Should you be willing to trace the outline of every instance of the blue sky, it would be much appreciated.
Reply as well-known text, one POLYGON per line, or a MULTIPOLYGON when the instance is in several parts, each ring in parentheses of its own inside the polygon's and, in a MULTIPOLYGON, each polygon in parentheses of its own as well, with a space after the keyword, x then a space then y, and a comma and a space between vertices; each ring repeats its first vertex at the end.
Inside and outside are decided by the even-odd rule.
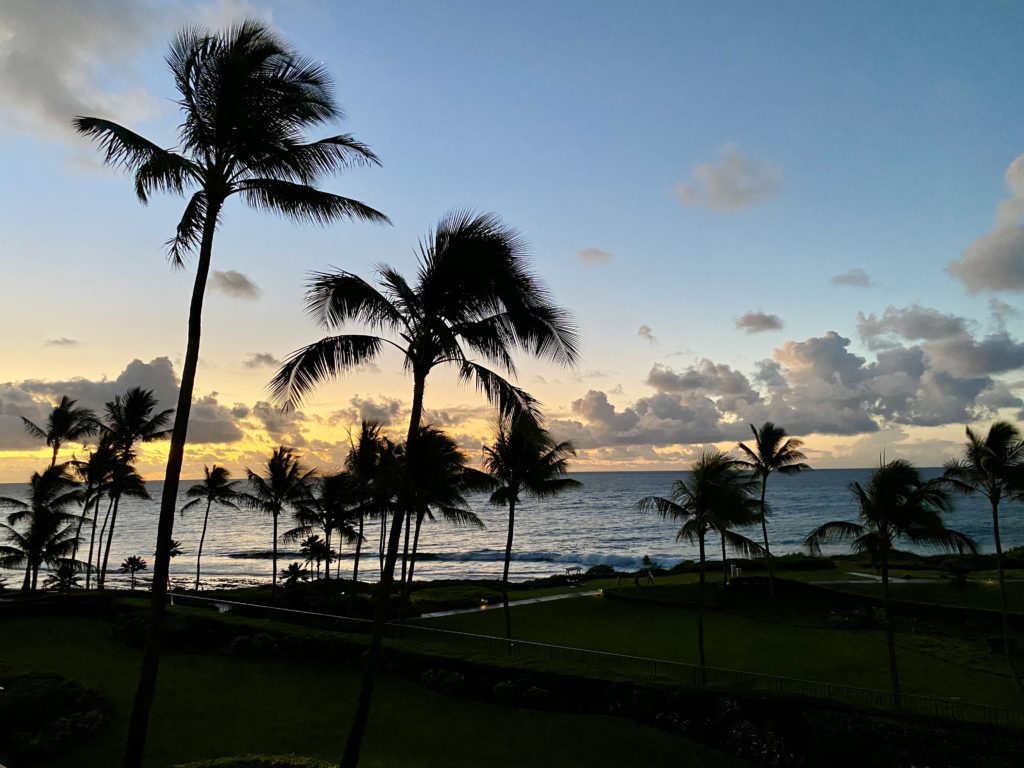
MULTIPOLYGON (((382 260, 410 270, 415 242, 446 210, 466 205, 499 213, 531 241, 537 270, 577 317, 585 338, 585 361, 575 376, 527 363, 522 382, 545 401, 554 428, 577 441, 585 467, 678 467, 706 444, 728 445, 746 434, 746 422, 771 418, 805 434, 820 465, 863 465, 884 448, 929 465, 952 452, 966 422, 1017 416, 1022 406, 1019 294, 1024 287, 1023 189, 1012 195, 1003 176, 1024 150, 1024 6, 1010 2, 814 3, 380 2, 51 2, 13 0, 0 9, 0 151, 6 173, 0 196, 6 290, 0 316, 13 332, 0 341, 0 465, 20 469, 34 456, 17 432, 17 414, 37 416, 59 383, 117 381, 131 361, 171 360, 171 381, 182 351, 190 273, 169 271, 160 248, 180 214, 181 200, 164 198, 139 207, 128 179, 97 166, 95 150, 67 128, 74 110, 117 119, 162 144, 174 144, 174 88, 161 62, 168 38, 186 22, 221 26, 247 14, 269 20, 304 54, 326 62, 349 118, 340 126, 374 147, 384 167, 352 172, 323 185, 385 210, 396 226, 344 225, 318 232, 230 206, 216 244, 214 269, 240 271, 260 290, 256 299, 210 293, 198 390, 232 441, 199 444, 194 460, 220 454, 241 462, 283 438, 332 461, 343 421, 383 409, 399 423, 409 390, 395 363, 323 390, 288 432, 255 415, 270 368, 244 365, 254 352, 280 358, 316 336, 300 313, 304 273, 332 264, 365 275, 382 260), (860 269, 868 285, 835 285, 832 278, 860 269), (946 268, 977 244, 978 254, 954 277, 946 268), (755 331, 749 334, 735 322, 749 311, 755 331), (774 360, 776 384, 760 361, 774 360)), ((475 396, 441 377, 427 398, 471 449, 485 432, 486 410, 475 396)))

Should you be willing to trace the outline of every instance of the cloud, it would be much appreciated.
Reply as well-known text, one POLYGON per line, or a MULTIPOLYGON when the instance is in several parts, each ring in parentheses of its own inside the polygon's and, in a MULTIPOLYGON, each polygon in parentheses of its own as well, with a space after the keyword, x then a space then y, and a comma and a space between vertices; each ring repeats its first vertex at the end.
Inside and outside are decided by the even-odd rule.
POLYGON ((265 352, 263 353, 250 353, 248 357, 243 361, 243 366, 252 369, 263 367, 276 367, 281 361, 270 353, 265 352))
POLYGON ((213 271, 211 281, 211 288, 230 297, 239 299, 253 301, 258 299, 261 293, 259 287, 240 271, 229 270, 227 271, 213 271))
POLYGON ((735 327, 749 334, 753 334, 773 330, 781 330, 783 326, 783 322, 777 315, 769 314, 759 311, 748 311, 739 318, 735 320, 735 327))
POLYGON ((356 394, 349 402, 351 407, 334 412, 329 418, 329 423, 343 423, 349 425, 356 425, 364 421, 374 421, 383 426, 388 426, 396 423, 397 418, 403 409, 401 401, 386 397, 376 398, 370 397, 364 398, 356 394))
POLYGON ((307 417, 300 411, 283 411, 264 401, 256 402, 252 410, 252 414, 263 428, 274 443, 297 448, 305 447, 307 443, 303 428, 307 417))
POLYGON ((985 290, 1016 292, 1024 291, 1024 154, 1012 160, 1005 173, 1004 180, 1011 195, 998 205, 993 229, 970 245, 958 260, 953 260, 947 267, 948 272, 963 283, 969 293, 977 293, 985 290))
POLYGON ((189 444, 221 444, 237 442, 245 436, 238 424, 237 407, 229 408, 219 403, 215 392, 198 399, 194 399, 190 410, 188 440, 189 444))
POLYGON ((966 334, 968 330, 968 324, 965 318, 923 307, 915 303, 910 308, 899 309, 890 305, 879 318, 874 314, 866 315, 862 312, 858 314, 857 328, 859 336, 867 342, 870 348, 877 349, 894 345, 891 336, 907 340, 934 340, 966 334))
POLYGON ((577 257, 584 265, 603 266, 610 264, 613 258, 612 254, 606 251, 596 248, 587 248, 577 252, 577 257))
POLYGON ((869 287, 872 283, 871 278, 865 270, 858 268, 853 268, 842 274, 836 275, 831 278, 831 283, 836 286, 869 287))
POLYGON ((64 337, 58 337, 56 338, 49 338, 43 341, 44 346, 61 347, 75 347, 81 344, 80 340, 64 337))
POLYGON ((782 170, 773 164, 759 162, 731 146, 726 146, 714 162, 703 164, 694 169, 690 181, 677 185, 677 194, 684 205, 708 208, 717 211, 738 211, 754 206, 774 196, 781 188, 782 170))
POLYGON ((638 330, 637 335, 652 344, 657 342, 657 339, 653 332, 653 329, 648 325, 642 324, 638 330))

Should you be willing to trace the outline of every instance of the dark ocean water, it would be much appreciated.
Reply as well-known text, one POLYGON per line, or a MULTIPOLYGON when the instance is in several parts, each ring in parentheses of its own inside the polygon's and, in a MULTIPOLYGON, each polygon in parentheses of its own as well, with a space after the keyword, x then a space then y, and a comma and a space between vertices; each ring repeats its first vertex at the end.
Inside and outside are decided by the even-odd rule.
MULTIPOLYGON (((645 554, 664 566, 697 556, 694 547, 675 541, 676 524, 636 513, 634 503, 645 495, 669 495, 672 482, 681 475, 674 472, 612 472, 574 474, 583 485, 581 489, 544 501, 527 500, 518 505, 512 577, 517 580, 563 573, 565 568, 606 563, 621 569, 635 569, 645 554)), ((820 470, 791 477, 771 476, 767 499, 773 511, 768 525, 773 551, 778 554, 800 551, 803 538, 817 525, 833 519, 856 520, 856 506, 848 488, 850 481, 866 481, 870 469, 820 470)), ((485 530, 453 528, 442 523, 424 523, 416 572, 417 578, 499 578, 506 534, 506 509, 488 505, 484 496, 473 499, 473 508, 486 524, 485 530)), ((209 586, 254 583, 270 580, 271 520, 256 513, 213 508, 203 554, 203 582, 209 586)), ((154 501, 122 501, 110 558, 111 568, 130 555, 139 554, 152 562, 161 482, 148 484, 154 501)), ((991 520, 984 498, 959 496, 946 524, 974 537, 984 552, 992 549, 991 520)), ((176 519, 174 535, 186 553, 172 562, 172 579, 183 583, 194 577, 195 556, 202 525, 201 510, 176 519)), ((1001 515, 1004 548, 1024 543, 1024 508, 1007 503, 1001 515)), ((377 537, 371 522, 360 567, 360 578, 375 577, 377 537)), ((294 544, 279 544, 279 569, 300 558, 294 544)), ((25 485, 0 484, 0 496, 22 496, 25 485)), ((352 567, 352 550, 346 546, 341 551, 343 573, 352 567)), ((18 575, 7 571, 8 588, 17 584, 18 575)), ((282 516, 280 530, 286 530, 292 522, 282 516)), ((746 533, 759 540, 759 530, 752 529, 746 533)), ((112 575, 109 580, 119 582, 127 578, 112 575)), ((926 475, 936 475, 940 470, 925 470, 926 475)), ((87 550, 89 529, 83 530, 87 550)))

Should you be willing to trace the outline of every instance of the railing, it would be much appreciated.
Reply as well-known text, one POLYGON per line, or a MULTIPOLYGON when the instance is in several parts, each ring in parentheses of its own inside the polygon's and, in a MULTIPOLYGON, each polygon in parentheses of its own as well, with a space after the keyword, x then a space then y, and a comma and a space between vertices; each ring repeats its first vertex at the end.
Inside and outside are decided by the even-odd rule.
MULTIPOLYGON (((426 650, 430 647, 446 653, 540 662, 569 671, 613 672, 634 677, 662 680, 693 688, 705 687, 740 692, 765 691, 836 701, 861 709, 896 710, 892 692, 832 683, 713 667, 702 667, 687 663, 520 640, 507 641, 500 637, 474 634, 412 624, 399 625, 390 623, 385 626, 385 638, 411 642, 426 650)), ((960 701, 901 694, 902 711, 925 716, 1024 728, 1024 711, 960 701)), ((372 620, 188 595, 175 594, 176 602, 197 601, 220 610, 260 611, 275 615, 285 621, 298 620, 357 634, 368 634, 372 627, 372 620)))

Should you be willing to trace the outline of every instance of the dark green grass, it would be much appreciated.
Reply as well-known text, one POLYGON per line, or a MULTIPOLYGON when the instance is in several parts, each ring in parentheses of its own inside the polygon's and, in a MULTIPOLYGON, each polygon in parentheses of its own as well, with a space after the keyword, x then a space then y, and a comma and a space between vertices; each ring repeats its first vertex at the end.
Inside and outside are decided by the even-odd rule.
MULTIPOLYGON (((744 763, 666 733, 619 718, 559 714, 485 705, 444 696, 405 681, 384 677, 377 688, 362 764, 368 766, 519 766, 546 765, 590 767, 642 764, 652 766, 740 766, 744 763)), ((252 753, 294 753, 331 760, 338 759, 359 684, 356 670, 299 663, 171 653, 164 656, 152 719, 146 768, 156 768, 194 760, 252 753)), ((46 765, 53 768, 114 765, 119 755, 138 669, 139 654, 111 639, 111 625, 100 619, 49 617, 5 619, 0 637, 0 665, 9 670, 55 672, 99 691, 113 705, 113 719, 79 748, 46 765)))
MULTIPOLYGON (((905 584, 899 583, 890 585, 892 597, 897 600, 993 610, 1000 610, 1001 604, 998 584, 995 580, 971 581, 965 586, 959 587, 951 584, 949 580, 937 580, 905 584)), ((1017 612, 1024 612, 1024 583, 1018 582, 1007 583, 1007 591, 1009 610, 1017 612)), ((846 584, 834 585, 836 589, 881 597, 881 585, 877 583, 846 584)))
MULTIPOLYGON (((708 665, 739 670, 885 690, 890 686, 882 631, 830 628, 826 615, 805 606, 776 610, 767 604, 747 615, 709 610, 706 621, 706 649, 708 665)), ((514 635, 519 639, 697 664, 696 610, 583 597, 515 608, 512 615, 514 635)), ((991 654, 982 638, 900 633, 897 638, 898 657, 905 693, 936 697, 958 697, 965 701, 1000 706, 1019 706, 1019 700, 1000 656, 991 654)), ((430 620, 424 624, 452 630, 493 635, 503 635, 502 611, 494 610, 430 620)))

